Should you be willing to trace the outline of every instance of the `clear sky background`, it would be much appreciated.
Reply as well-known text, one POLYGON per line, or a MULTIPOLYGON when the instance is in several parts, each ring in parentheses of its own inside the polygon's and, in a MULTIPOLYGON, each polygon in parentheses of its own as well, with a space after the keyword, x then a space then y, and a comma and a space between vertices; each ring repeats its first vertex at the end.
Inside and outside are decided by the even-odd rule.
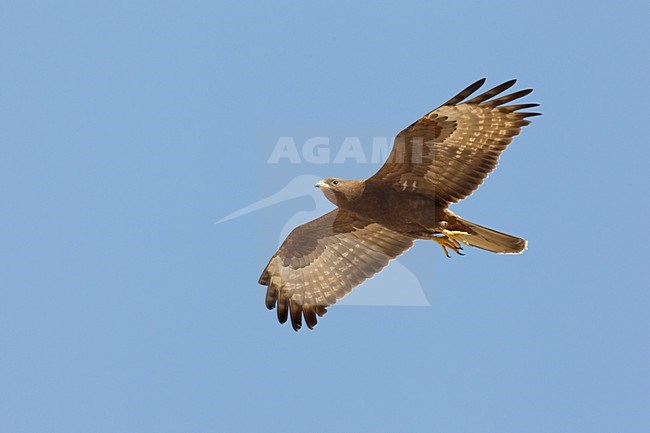
MULTIPOLYGON (((650 5, 646 2, 601 4, 592 2, 256 2, 55 2, 1 1, 0 16, 0 432, 369 432, 646 432, 650 430, 650 251, 648 189, 650 94, 650 5), (523 256, 503 257, 472 249, 466 257, 445 258, 436 244, 418 243, 403 262, 418 270, 431 307, 333 307, 314 331, 295 333, 263 307, 263 288, 256 283, 285 221, 270 216, 287 205, 294 211, 312 206, 306 198, 219 225, 214 221, 284 186, 290 179, 281 172, 262 180, 254 167, 266 143, 258 131, 280 125, 375 125, 396 132, 483 75, 494 85, 514 77, 536 90, 527 100, 542 103, 542 112, 505 153, 499 169, 473 197, 454 209, 469 219, 526 237, 531 247, 523 256)), ((368 176, 375 168, 321 165, 310 171, 320 176, 368 176)))

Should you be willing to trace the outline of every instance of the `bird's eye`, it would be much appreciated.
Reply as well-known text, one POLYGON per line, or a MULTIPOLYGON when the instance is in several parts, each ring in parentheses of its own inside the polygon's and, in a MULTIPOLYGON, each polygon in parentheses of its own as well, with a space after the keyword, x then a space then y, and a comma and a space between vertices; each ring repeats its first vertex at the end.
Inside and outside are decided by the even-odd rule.
POLYGON ((332 183, 332 185, 338 185, 339 183, 339 181, 335 180, 333 180, 332 183))

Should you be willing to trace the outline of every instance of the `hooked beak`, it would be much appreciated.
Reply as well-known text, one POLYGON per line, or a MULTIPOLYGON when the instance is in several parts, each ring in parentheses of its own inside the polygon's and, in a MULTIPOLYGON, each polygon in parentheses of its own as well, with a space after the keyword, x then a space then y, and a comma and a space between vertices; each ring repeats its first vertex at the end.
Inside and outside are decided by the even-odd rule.
POLYGON ((316 188, 329 187, 323 180, 320 180, 314 185, 316 188))

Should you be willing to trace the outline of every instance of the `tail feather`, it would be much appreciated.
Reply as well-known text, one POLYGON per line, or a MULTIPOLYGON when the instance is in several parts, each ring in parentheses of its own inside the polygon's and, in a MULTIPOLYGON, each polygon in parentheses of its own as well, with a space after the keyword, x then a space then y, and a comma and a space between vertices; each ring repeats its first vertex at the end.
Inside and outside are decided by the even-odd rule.
POLYGON ((469 233, 469 236, 463 236, 462 241, 466 244, 492 252, 502 254, 518 254, 523 252, 527 247, 527 241, 521 238, 500 232, 465 220, 455 215, 454 216, 456 220, 454 224, 453 230, 463 231, 469 233))

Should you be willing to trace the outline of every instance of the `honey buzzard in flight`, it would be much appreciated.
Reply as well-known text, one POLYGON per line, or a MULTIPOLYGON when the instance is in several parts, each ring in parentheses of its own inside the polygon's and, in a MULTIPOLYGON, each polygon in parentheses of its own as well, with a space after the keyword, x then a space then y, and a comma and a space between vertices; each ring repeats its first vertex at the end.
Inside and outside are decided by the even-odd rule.
POLYGON ((466 101, 486 81, 482 78, 399 133, 387 161, 376 174, 366 180, 349 180, 330 178, 319 181, 316 185, 338 208, 293 230, 270 260, 258 281, 267 287, 265 303, 268 309, 277 308, 278 322, 285 323, 290 316, 294 331, 301 328, 303 320, 310 329, 317 324, 317 317, 324 315, 329 307, 365 280, 377 273, 393 259, 408 250, 417 239, 433 240, 440 245, 447 256, 449 250, 461 254, 463 244, 497 253, 512 254, 521 253, 528 245, 524 239, 496 231, 465 220, 449 210, 448 206, 470 196, 496 167, 500 155, 524 126, 531 122, 525 118, 541 114, 522 110, 540 105, 530 103, 507 105, 533 91, 528 89, 499 96, 515 84, 515 80, 508 81, 466 101))

